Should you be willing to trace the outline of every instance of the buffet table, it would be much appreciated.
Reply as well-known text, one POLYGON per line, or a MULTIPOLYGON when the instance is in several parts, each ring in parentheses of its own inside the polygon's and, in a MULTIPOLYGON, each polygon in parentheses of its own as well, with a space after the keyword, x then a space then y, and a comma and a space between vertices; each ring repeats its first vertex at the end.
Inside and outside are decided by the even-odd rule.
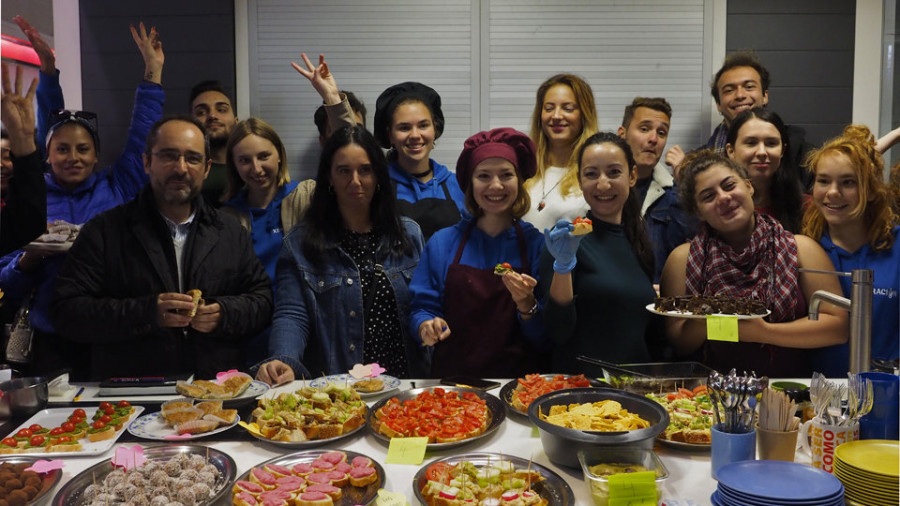
MULTIPOLYGON (((495 433, 457 449, 426 453, 424 465, 436 458, 474 452, 487 452, 502 453, 528 459, 554 470, 569 484, 573 491, 578 505, 591 505, 591 498, 580 469, 572 469, 556 466, 548 460, 536 430, 525 417, 507 415, 506 419, 495 433)), ((709 504, 710 496, 718 485, 710 476, 710 459, 708 451, 681 451, 657 444, 655 449, 671 475, 662 485, 662 504, 677 506, 709 504)), ((385 464, 387 446, 365 429, 354 435, 331 444, 324 444, 315 448, 351 450, 368 456, 382 464, 386 473, 385 489, 405 495, 412 506, 418 504, 413 488, 413 478, 421 466, 385 464)), ((230 455, 236 461, 238 475, 267 460, 305 449, 289 450, 255 440, 242 428, 238 426, 225 432, 193 441, 177 442, 173 444, 195 444, 213 447, 230 455)), ((87 468, 112 456, 114 452, 110 451, 100 457, 66 459, 61 484, 65 483, 87 468)), ((86 386, 78 401, 73 403, 65 399, 51 399, 50 407, 67 406, 95 406, 105 400, 122 400, 96 396, 96 386, 86 386)), ((382 398, 409 388, 439 386, 437 380, 404 380, 398 389, 367 401, 370 406, 382 398)), ((146 406, 145 414, 158 411, 160 401, 171 399, 171 396, 139 396, 126 399, 146 406)), ((140 440, 127 433, 122 436, 117 446, 139 444, 146 447, 160 443, 140 440)), ((266 395, 297 389, 300 381, 270 390, 266 395)), ((809 464, 809 456, 798 450, 797 461, 809 464)), ((242 416, 250 410, 241 409, 242 416)), ((498 389, 489 392, 497 396, 498 389)))

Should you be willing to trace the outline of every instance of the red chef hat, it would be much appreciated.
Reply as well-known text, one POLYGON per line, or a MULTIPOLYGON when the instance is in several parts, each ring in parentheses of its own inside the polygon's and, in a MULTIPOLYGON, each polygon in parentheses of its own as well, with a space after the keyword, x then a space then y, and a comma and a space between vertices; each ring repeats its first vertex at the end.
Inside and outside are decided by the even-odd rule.
POLYGON ((499 128, 488 131, 480 132, 471 136, 464 142, 464 146, 456 164, 456 176, 460 187, 464 193, 470 186, 473 173, 478 164, 488 158, 497 157, 510 161, 516 168, 517 174, 521 179, 525 180, 531 177, 536 173, 537 165, 535 153, 535 145, 527 135, 512 128, 499 128))

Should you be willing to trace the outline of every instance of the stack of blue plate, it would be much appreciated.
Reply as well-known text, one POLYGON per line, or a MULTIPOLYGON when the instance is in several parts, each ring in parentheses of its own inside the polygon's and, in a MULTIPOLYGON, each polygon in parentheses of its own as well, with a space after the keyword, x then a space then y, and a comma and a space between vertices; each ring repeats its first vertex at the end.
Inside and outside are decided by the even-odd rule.
POLYGON ((774 461, 741 461, 725 465, 717 471, 718 487, 711 497, 711 501, 714 506, 844 506, 844 486, 836 477, 826 472, 807 465, 792 462, 774 461))

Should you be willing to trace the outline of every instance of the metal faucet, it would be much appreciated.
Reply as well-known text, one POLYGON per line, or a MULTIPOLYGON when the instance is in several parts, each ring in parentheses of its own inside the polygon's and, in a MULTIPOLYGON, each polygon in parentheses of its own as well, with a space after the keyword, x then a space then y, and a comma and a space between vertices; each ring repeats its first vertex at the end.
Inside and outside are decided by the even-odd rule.
POLYGON ((808 269, 801 269, 799 271, 851 277, 852 283, 851 298, 849 299, 824 290, 816 290, 810 299, 808 315, 810 320, 818 320, 819 304, 824 300, 850 312, 849 371, 854 374, 869 371, 871 366, 871 335, 874 271, 870 269, 854 269, 851 273, 831 271, 823 271, 808 269))

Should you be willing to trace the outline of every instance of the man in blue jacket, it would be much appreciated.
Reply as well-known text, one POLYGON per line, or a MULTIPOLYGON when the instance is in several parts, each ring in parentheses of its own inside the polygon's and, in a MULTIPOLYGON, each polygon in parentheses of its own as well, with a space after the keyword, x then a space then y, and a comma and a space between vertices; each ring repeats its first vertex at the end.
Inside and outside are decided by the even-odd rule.
POLYGON ((670 104, 663 98, 636 97, 625 109, 622 125, 618 129, 618 135, 626 140, 630 147, 637 167, 638 179, 634 189, 637 193, 648 236, 654 248, 655 265, 653 283, 658 284, 663 267, 668 256, 675 247, 690 240, 696 233, 697 223, 681 209, 672 175, 664 163, 660 162, 666 146, 672 114, 670 104))

